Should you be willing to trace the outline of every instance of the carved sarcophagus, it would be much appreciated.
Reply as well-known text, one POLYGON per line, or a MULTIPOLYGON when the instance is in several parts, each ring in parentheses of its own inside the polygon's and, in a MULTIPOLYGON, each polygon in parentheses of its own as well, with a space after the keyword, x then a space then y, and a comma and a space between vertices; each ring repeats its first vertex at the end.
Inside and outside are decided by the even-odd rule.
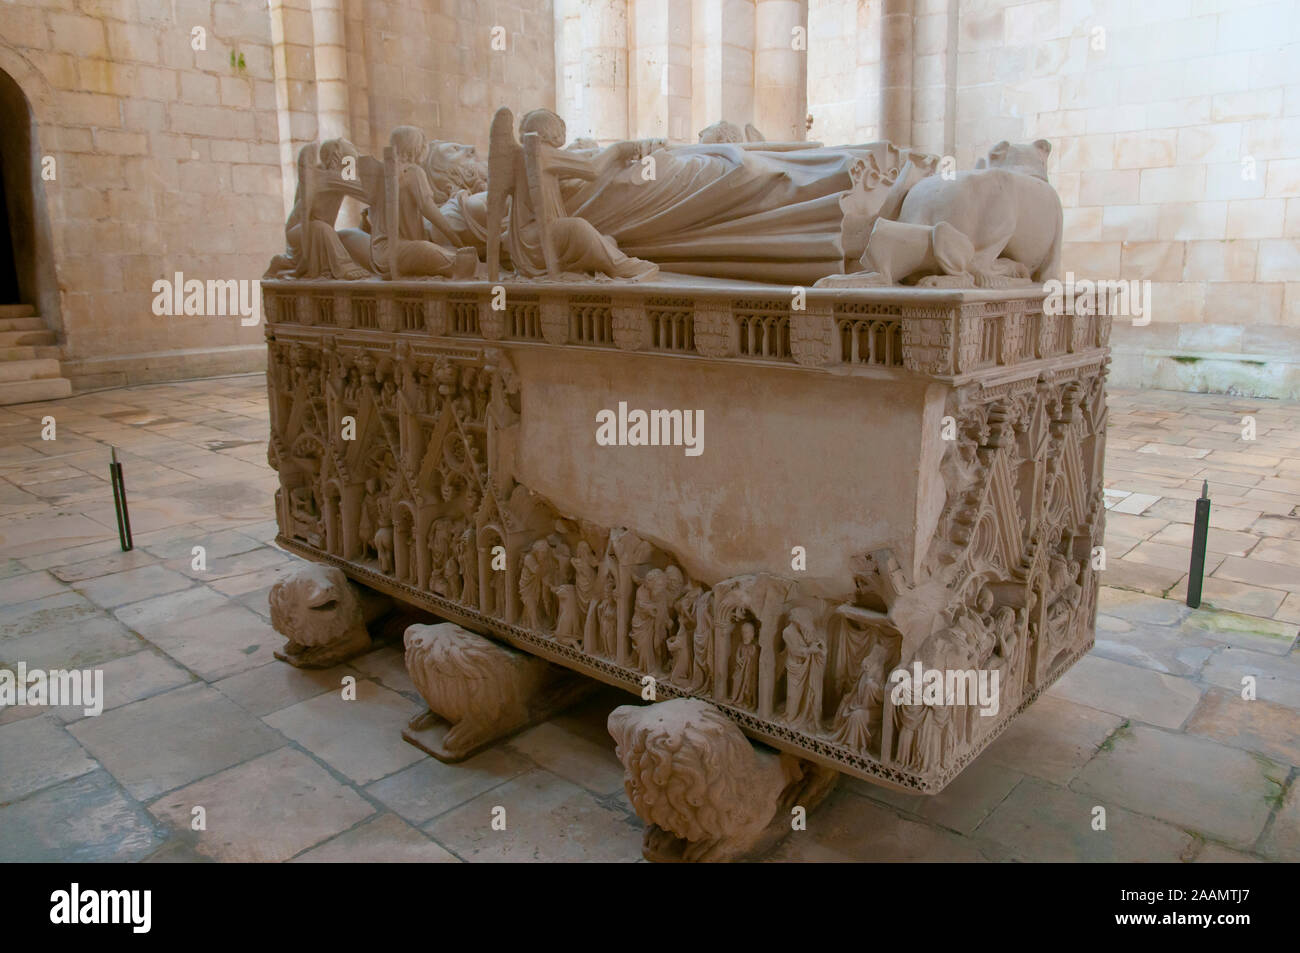
POLYGON ((753 738, 835 770, 908 790, 936 793, 1092 644, 1097 588, 1094 549, 1101 545, 1108 317, 1045 313, 1042 289, 948 290, 905 287, 805 289, 794 299, 770 285, 676 278, 630 283, 266 280, 263 287, 269 349, 270 460, 280 473, 277 512, 284 547, 342 569, 351 579, 578 672, 659 699, 693 695, 716 706, 753 738))

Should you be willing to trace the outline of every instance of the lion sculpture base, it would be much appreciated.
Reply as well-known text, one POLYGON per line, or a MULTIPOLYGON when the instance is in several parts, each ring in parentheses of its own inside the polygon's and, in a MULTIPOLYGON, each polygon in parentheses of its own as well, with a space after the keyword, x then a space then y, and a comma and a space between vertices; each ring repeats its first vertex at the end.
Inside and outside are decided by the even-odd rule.
POLYGON ((647 823, 642 856, 653 862, 729 862, 755 859, 770 851, 792 828, 796 808, 803 807, 805 816, 832 791, 839 773, 786 754, 762 750, 752 745, 738 727, 716 708, 698 699, 680 698, 648 706, 623 705, 612 712, 607 723, 626 773, 625 788, 636 812, 647 823))
POLYGON ((272 586, 269 597, 272 627, 288 640, 275 654, 275 658, 301 668, 327 668, 345 662, 373 648, 369 625, 394 610, 393 601, 387 597, 351 582, 339 568, 304 562, 292 570, 272 586))
POLYGON ((507 647, 452 623, 410 626, 404 635, 406 670, 430 709, 414 717, 402 733, 403 739, 443 762, 453 763, 465 760, 486 747, 549 718, 588 695, 599 684, 537 657, 507 647))

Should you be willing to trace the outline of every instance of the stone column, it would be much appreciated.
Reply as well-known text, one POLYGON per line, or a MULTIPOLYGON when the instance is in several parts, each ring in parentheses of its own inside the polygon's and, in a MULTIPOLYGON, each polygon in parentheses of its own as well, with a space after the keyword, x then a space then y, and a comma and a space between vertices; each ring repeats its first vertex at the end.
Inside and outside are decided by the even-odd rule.
POLYGON ((652 137, 665 138, 678 142, 694 142, 697 131, 692 124, 692 0, 637 0, 630 26, 630 55, 633 63, 630 132, 632 138, 652 137))
POLYGON ((754 64, 755 0, 693 0, 692 19, 692 116, 691 131, 695 135, 706 126, 724 119, 742 126, 754 120, 754 64))
POLYGON ((568 127, 569 138, 589 137, 597 140, 603 145, 629 137, 628 10, 627 0, 556 0, 557 58, 557 102, 568 127))
POLYGON ((807 96, 807 0, 757 0, 755 7, 754 79, 755 93, 755 125, 770 141, 804 140, 806 131, 807 96), (801 48, 795 49, 796 29, 802 34, 801 48))
POLYGON ((342 0, 312 0, 312 21, 317 102, 318 134, 321 139, 341 137, 350 138, 349 84, 348 80, 343 5, 342 0))
POLYGON ((881 31, 882 23, 880 3, 860 3, 857 8, 855 74, 853 86, 856 96, 854 115, 854 135, 850 141, 859 142, 873 141, 883 138, 881 131, 881 91, 883 84, 881 78, 881 31))
POLYGON ((880 99, 881 137, 901 146, 912 146, 913 12, 913 0, 883 0, 880 33, 881 49, 880 72, 881 80, 880 99))

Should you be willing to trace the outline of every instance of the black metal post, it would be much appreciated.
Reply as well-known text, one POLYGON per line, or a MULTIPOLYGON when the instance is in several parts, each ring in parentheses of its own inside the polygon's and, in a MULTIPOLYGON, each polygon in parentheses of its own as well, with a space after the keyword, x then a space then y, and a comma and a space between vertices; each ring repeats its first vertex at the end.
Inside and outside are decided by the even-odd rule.
POLYGON ((110 476, 113 488, 115 508, 118 525, 121 548, 125 551, 133 550, 133 544, 122 468, 121 463, 117 460, 116 447, 111 448, 112 458, 110 464, 110 476))
POLYGON ((1203 481, 1202 495, 1196 502, 1191 558, 1188 581, 1186 604, 1193 609, 1200 607, 1211 502, 1208 496, 1208 481, 1203 481))

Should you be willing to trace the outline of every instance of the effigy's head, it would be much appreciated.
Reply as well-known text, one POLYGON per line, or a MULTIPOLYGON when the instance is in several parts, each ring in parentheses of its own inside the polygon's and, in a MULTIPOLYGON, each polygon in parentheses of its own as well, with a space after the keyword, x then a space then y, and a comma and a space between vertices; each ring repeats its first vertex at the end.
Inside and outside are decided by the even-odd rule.
POLYGON ((550 110, 542 108, 533 110, 525 114, 520 121, 520 138, 529 133, 537 133, 544 143, 558 149, 564 146, 567 134, 565 123, 559 115, 550 110))
POLYGON ((744 131, 735 124, 725 120, 721 120, 705 128, 699 132, 699 143, 704 144, 729 143, 739 143, 745 141, 744 131))
POLYGON ((418 162, 425 148, 425 135, 418 127, 404 125, 394 128, 389 139, 396 157, 399 161, 412 162, 418 162))
POLYGON ((422 163, 430 178, 438 202, 444 202, 457 192, 463 189, 473 194, 487 189, 487 162, 478 156, 474 146, 455 142, 434 140, 430 142, 425 150, 422 163))
POLYGON ((324 140, 320 145, 319 156, 321 165, 328 169, 336 169, 341 167, 345 158, 351 158, 354 162, 360 157, 356 148, 349 140, 342 138, 324 140))

